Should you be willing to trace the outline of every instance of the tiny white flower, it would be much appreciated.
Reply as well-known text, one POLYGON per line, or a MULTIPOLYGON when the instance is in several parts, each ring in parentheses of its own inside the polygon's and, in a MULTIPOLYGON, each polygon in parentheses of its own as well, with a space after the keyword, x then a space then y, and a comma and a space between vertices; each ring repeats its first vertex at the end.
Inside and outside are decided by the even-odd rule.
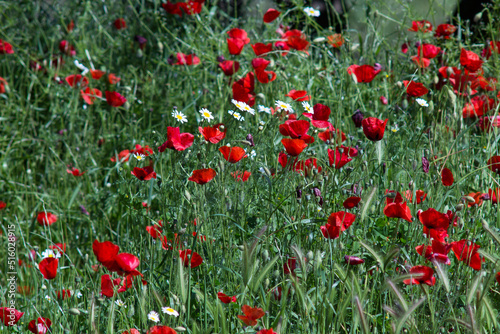
POLYGON ((252 109, 249 105, 244 102, 237 101, 233 99, 231 101, 238 109, 242 111, 246 111, 253 115, 255 114, 254 109, 252 109))
POLYGON ((419 105, 423 107, 427 107, 429 106, 426 100, 419 98, 417 98, 416 101, 419 105))
POLYGON ((126 307, 124 308, 128 307, 124 304, 126 303, 121 300, 121 299, 119 299, 115 301, 115 304, 120 307, 126 307))
POLYGON ((250 158, 253 160, 256 156, 257 154, 255 150, 252 150, 250 153, 250 158))
POLYGON ((311 7, 306 7, 305 6, 304 11, 308 16, 315 17, 319 17, 320 15, 320 11, 315 9, 311 7))
POLYGON ((51 249, 47 249, 41 253, 41 255, 43 259, 52 257, 55 258, 60 258, 61 256, 61 255, 58 251, 57 253, 55 252, 51 249))
POLYGON ((259 105, 258 107, 258 111, 260 112, 264 112, 268 114, 271 114, 271 108, 263 106, 264 105, 259 105))
POLYGON ((179 122, 184 123, 188 122, 187 121, 187 117, 183 113, 176 110, 175 109, 172 113, 172 117, 176 118, 179 122))
POLYGON ((399 128, 397 124, 393 124, 395 125, 391 127, 391 131, 395 133, 400 130, 399 129, 399 128))
POLYGON ((140 153, 136 153, 135 155, 134 153, 134 157, 139 161, 142 161, 145 157, 145 155, 140 153))
POLYGON ((84 295, 79 291, 77 291, 75 295, 77 298, 80 298, 84 295))
POLYGON ((50 301, 51 303, 52 299, 50 296, 46 295, 45 298, 49 303, 50 301))
POLYGON ((159 314, 156 312, 154 311, 150 311, 148 315, 148 319, 154 322, 158 322, 160 321, 159 314))
POLYGON ((266 125, 265 124, 265 122, 263 121, 259 121, 259 124, 262 126, 266 125))
POLYGON ((244 121, 244 117, 242 117, 240 113, 232 110, 229 110, 228 113, 234 117, 236 119, 240 121, 244 121))
POLYGON ((177 317, 179 316, 179 313, 177 311, 170 307, 162 307, 162 312, 167 314, 170 315, 177 317))
POLYGON ((305 111, 309 113, 314 113, 313 107, 312 109, 309 103, 310 102, 305 101, 301 103, 303 104, 302 105, 305 111))
POLYGON ((202 116, 203 118, 209 122, 214 119, 213 115, 212 114, 208 109, 204 108, 202 108, 199 112, 202 116))
POLYGON ((290 104, 284 102, 279 100, 278 99, 275 103, 276 106, 280 109, 282 109, 290 113, 292 113, 294 112, 293 109, 290 104))

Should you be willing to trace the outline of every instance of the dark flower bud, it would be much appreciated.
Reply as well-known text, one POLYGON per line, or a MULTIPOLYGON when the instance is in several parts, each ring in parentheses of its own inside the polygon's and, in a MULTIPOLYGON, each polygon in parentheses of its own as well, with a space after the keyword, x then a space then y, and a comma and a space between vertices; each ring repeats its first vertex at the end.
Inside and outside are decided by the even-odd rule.
POLYGON ((176 60, 172 54, 171 57, 170 55, 167 61, 169 65, 173 65, 176 61, 176 60))
POLYGON ((89 215, 89 213, 83 205, 80 205, 80 209, 82 213, 82 214, 89 215))
POLYGON ((363 113, 359 110, 355 110, 357 111, 352 115, 352 119, 355 124, 356 127, 359 128, 362 126, 362 122, 364 118, 364 117, 363 113))
POLYGON ((373 67, 375 71, 383 70, 382 69, 382 65, 379 63, 375 63, 373 67))
POLYGON ((417 48, 421 46, 421 45, 420 41, 416 41, 418 42, 415 42, 415 47, 417 48))
POLYGON ((321 197, 321 192, 319 188, 315 187, 312 189, 312 193, 317 197, 321 197))
POLYGON ((365 262, 364 260, 358 257, 346 255, 344 258, 346 263, 350 265, 357 265, 361 264, 365 262))
POLYGON ((225 59, 223 55, 221 55, 217 57, 217 61, 220 62, 226 61, 225 60, 225 59))
POLYGON ((298 187, 296 187, 296 196, 297 200, 300 200, 302 196, 302 190, 298 187))
POLYGON ((323 206, 323 198, 321 195, 320 198, 318 202, 319 205, 322 206, 323 206))
POLYGON ((253 147, 255 146, 253 138, 254 137, 250 134, 248 134, 246 138, 247 141, 251 143, 250 144, 249 146, 253 147))
POLYGON ((425 173, 429 173, 429 161, 426 159, 428 158, 422 157, 422 168, 424 172, 425 173))

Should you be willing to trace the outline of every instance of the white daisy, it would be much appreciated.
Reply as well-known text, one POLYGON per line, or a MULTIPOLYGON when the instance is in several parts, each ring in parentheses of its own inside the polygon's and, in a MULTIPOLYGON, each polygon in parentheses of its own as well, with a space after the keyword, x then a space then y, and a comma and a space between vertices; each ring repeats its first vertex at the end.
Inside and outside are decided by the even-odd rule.
POLYGON ((172 113, 172 117, 176 118, 179 122, 184 123, 188 122, 187 121, 187 117, 183 113, 176 110, 175 109, 172 113))
POLYGON ((320 11, 315 9, 311 7, 306 7, 305 6, 304 11, 308 16, 315 17, 319 17, 320 15, 320 11))
POLYGON ((135 155, 134 153, 134 157, 139 161, 142 161, 145 157, 145 155, 140 153, 136 153, 135 155))
POLYGON ((260 112, 264 112, 268 114, 271 114, 271 108, 263 106, 264 105, 259 105, 258 107, 258 111, 260 112))
POLYGON ((57 253, 50 249, 47 249, 41 253, 41 255, 43 259, 51 257, 58 258, 62 257, 61 256, 61 255, 58 251, 57 253))
POLYGON ((79 291, 77 291, 75 295, 77 298, 80 298, 84 295, 79 291))
POLYGON ((202 108, 199 112, 202 116, 203 118, 209 122, 214 119, 213 115, 212 114, 208 109, 204 108, 202 108))
POLYGON ((121 300, 121 299, 119 299, 115 301, 115 304, 120 307, 126 307, 124 308, 128 307, 124 304, 126 303, 121 300))
POLYGON ((249 105, 244 102, 237 101, 233 99, 231 101, 238 109, 242 111, 246 111, 253 115, 255 114, 254 109, 252 109, 249 105))
POLYGON ((256 157, 257 154, 255 150, 253 150, 249 153, 251 154, 249 155, 252 160, 256 157))
POLYGON ((179 316, 179 313, 177 311, 170 307, 162 307, 162 312, 167 314, 170 315, 177 317, 179 316))
POLYGON ((290 113, 292 113, 294 112, 293 109, 290 104, 284 102, 279 100, 278 99, 275 103, 275 105, 279 108, 284 110, 290 113))
POLYGON ((159 314, 156 312, 154 311, 150 311, 148 315, 148 319, 154 322, 158 322, 160 321, 159 314))
POLYGON ((50 296, 46 295, 45 298, 49 303, 50 301, 51 303, 52 299, 50 296))
POLYGON ((419 105, 423 107, 427 107, 429 106, 426 100, 419 98, 417 98, 416 101, 419 105))
POLYGON ((305 111, 309 113, 314 113, 313 107, 312 109, 309 103, 310 102, 305 101, 301 103, 303 104, 302 105, 305 111))
POLYGON ((240 121, 243 121, 244 119, 239 112, 234 111, 232 110, 228 110, 228 113, 234 117, 236 119, 240 121))

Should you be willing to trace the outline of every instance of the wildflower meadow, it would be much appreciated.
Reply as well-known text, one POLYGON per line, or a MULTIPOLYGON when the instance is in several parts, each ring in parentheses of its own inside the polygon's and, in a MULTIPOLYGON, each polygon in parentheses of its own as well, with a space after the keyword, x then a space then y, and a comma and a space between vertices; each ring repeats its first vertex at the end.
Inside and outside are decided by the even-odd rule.
POLYGON ((271 1, 181 0, 65 0, 29 1, 0 1, 0 282, 0 333, 240 334, 339 333, 500 333, 500 86, 500 1, 493 0, 470 20, 464 20, 443 1, 355 1, 341 12, 335 2, 271 1))

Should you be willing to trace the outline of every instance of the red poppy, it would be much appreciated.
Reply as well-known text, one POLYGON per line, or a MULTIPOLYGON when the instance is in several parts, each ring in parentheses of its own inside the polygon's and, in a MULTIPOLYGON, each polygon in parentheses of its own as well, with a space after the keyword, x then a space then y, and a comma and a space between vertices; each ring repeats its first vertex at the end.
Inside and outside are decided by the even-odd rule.
POLYGON ((286 275, 290 275, 295 276, 295 270, 297 267, 297 259, 294 257, 290 257, 292 258, 287 259, 287 261, 283 266, 284 274, 286 275))
POLYGON ((216 171, 210 168, 205 169, 195 170, 194 169, 192 176, 187 180, 195 182, 198 184, 205 184, 211 181, 216 175, 216 171))
POLYGON ((298 90, 292 89, 284 96, 287 96, 291 98, 296 101, 309 101, 311 96, 307 95, 307 91, 303 90, 298 90))
POLYGON ((50 249, 58 251, 60 253, 65 253, 66 249, 66 243, 55 243, 54 245, 50 245, 49 248, 50 249))
POLYGON ((221 292, 218 292, 217 296, 220 301, 225 304, 228 304, 232 302, 236 302, 237 300, 236 296, 231 297, 221 292))
POLYGON ((194 135, 189 133, 180 133, 180 127, 167 127, 167 139, 158 149, 160 153, 164 152, 167 148, 172 149, 178 151, 183 151, 188 148, 191 147, 194 141, 194 135))
POLYGON ((147 181, 152 179, 152 178, 156 179, 157 175, 155 171, 154 173, 153 167, 149 166, 143 167, 145 168, 134 167, 133 171, 131 171, 131 174, 137 177, 139 180, 143 181, 147 181))
POLYGON ((475 72, 481 68, 483 62, 477 54, 471 51, 468 51, 462 48, 461 50, 460 59, 460 64, 465 67, 464 68, 468 70, 468 71, 475 72))
POLYGON ((172 65, 184 65, 189 66, 196 65, 200 63, 200 59, 195 54, 191 54, 187 55, 183 53, 178 53, 176 54, 177 62, 172 65))
POLYGON ((404 280, 403 283, 407 285, 416 284, 426 284, 430 286, 434 285, 436 280, 434 276, 434 271, 432 268, 425 266, 419 265, 421 266, 415 266, 411 268, 409 272, 412 276, 412 278, 404 280))
POLYGON ((4 78, 0 77, 0 94, 3 94, 7 92, 8 88, 8 84, 6 80, 4 78))
POLYGON ((105 72, 101 70, 92 70, 91 68, 90 72, 92 77, 92 79, 97 80, 98 80, 107 72, 105 72))
POLYGON ((238 314, 238 318, 244 322, 247 326, 254 326, 257 324, 257 320, 261 318, 265 315, 265 312, 260 308, 255 307, 253 308, 247 305, 243 305, 242 307, 242 311, 244 314, 244 316, 238 314))
POLYGON ((167 326, 153 326, 148 330, 147 334, 177 334, 177 332, 173 329, 167 326))
POLYGON ((412 27, 408 29, 408 31, 417 32, 424 32, 424 33, 432 31, 433 27, 431 23, 429 21, 425 20, 420 20, 422 21, 412 21, 412 27))
POLYGON ((326 37, 329 44, 333 46, 335 48, 340 48, 344 43, 344 39, 342 35, 338 33, 334 34, 326 37))
POLYGON ((113 85, 118 83, 121 79, 121 78, 112 73, 111 73, 109 74, 108 75, 108 81, 110 85, 113 85))
POLYGON ((147 156, 148 156, 154 153, 152 148, 151 148, 147 145, 143 147, 141 145, 137 144, 135 145, 135 149, 130 152, 132 154, 141 154, 147 156))
POLYGON ((53 257, 49 257, 44 259, 39 263, 39 269, 42 274, 44 278, 50 280, 55 278, 57 274, 58 264, 58 259, 53 257))
POLYGON ((228 46, 229 53, 233 55, 239 55, 242 51, 243 47, 250 42, 250 40, 245 30, 237 28, 234 28, 229 31, 228 32, 229 38, 227 38, 228 46))
POLYGON ((66 290, 62 289, 64 290, 56 291, 57 295, 57 299, 61 299, 63 300, 71 297, 71 290, 67 289, 66 290))
POLYGON ((85 90, 80 90, 80 95, 85 102, 86 103, 90 105, 92 105, 96 99, 97 98, 102 98, 102 93, 100 90, 93 88, 95 89, 89 88, 91 87, 86 87, 85 90))
MULTIPOLYGON (((118 161, 121 162, 127 162, 129 159, 131 153, 130 150, 122 150, 118 155, 118 161)), ((115 156, 114 156, 109 159, 113 162, 116 162, 117 160, 115 156)))
POLYGON ((405 201, 404 203, 394 201, 394 202, 391 203, 387 203, 383 211, 385 215, 389 218, 400 218, 410 222, 412 221, 412 218, 410 209, 407 205, 405 201))
POLYGON ((403 43, 405 44, 402 44, 401 49, 402 53, 406 54, 407 53, 409 48, 407 43, 403 43))
POLYGON ((436 57, 441 52, 441 48, 431 44, 424 43, 418 47, 417 52, 419 58, 422 57, 428 59, 432 59, 436 57))
POLYGON ((148 226, 146 227, 146 231, 150 234, 152 238, 157 239, 158 239, 161 237, 162 233, 162 222, 160 221, 156 224, 152 226, 148 226))
MULTIPOLYGON (((420 190, 417 190, 416 193, 416 199, 417 199, 416 203, 419 204, 425 200, 427 195, 424 191, 420 190)), ((412 203, 413 203, 413 193, 411 190, 407 190, 405 193, 405 195, 406 199, 412 203)))
POLYGON ((96 256, 98 261, 104 265, 109 271, 113 272, 117 272, 121 275, 142 275, 135 269, 140 265, 140 260, 135 256, 131 254, 127 253, 119 253, 119 246, 116 245, 109 241, 100 242, 96 239, 93 243, 92 247, 93 251, 96 256))
POLYGON ((1 201, 0 202, 0 210, 6 209, 5 208, 7 205, 5 202, 1 201))
POLYGON ((275 9, 270 8, 270 9, 266 10, 268 11, 264 14, 263 18, 263 22, 266 23, 270 23, 280 16, 281 12, 275 9))
MULTIPOLYGON (((307 177, 309 175, 310 175, 313 169, 316 169, 318 173, 321 173, 322 169, 322 167, 317 165, 317 159, 315 158, 310 158, 306 160, 299 160, 299 161, 296 159, 293 165, 293 168, 295 171, 300 173, 307 177)), ((286 166, 286 162, 285 164, 284 168, 286 166)))
POLYGON ((463 239, 463 240, 452 242, 452 249, 456 256, 457 260, 464 262, 473 269, 478 271, 481 270, 482 262, 486 261, 480 257, 478 250, 480 246, 467 240, 463 239))
POLYGON ((247 103, 251 108, 255 103, 254 80, 254 72, 249 72, 246 76, 237 81, 233 83, 232 89, 233 95, 233 99, 238 101, 247 103))
POLYGON ((498 283, 499 285, 500 283, 500 272, 497 272, 495 276, 496 280, 498 283))
POLYGON ((181 17, 182 17, 182 12, 181 8, 180 3, 172 3, 169 1, 166 2, 168 3, 163 3, 162 6, 167 12, 168 13, 173 15, 177 15, 181 17))
POLYGON ((285 40, 287 46, 298 51, 303 51, 307 54, 308 54, 307 50, 308 50, 310 44, 306 39, 306 37, 304 33, 299 30, 295 29, 287 31, 283 34, 282 34, 281 38, 285 40))
POLYGON ((262 58, 256 58, 254 59, 253 59, 251 64, 255 71, 256 76, 258 81, 265 84, 275 80, 276 78, 276 73, 272 71, 266 71, 267 66, 271 63, 267 60, 262 58))
POLYGON ((361 200, 361 198, 359 197, 354 196, 347 198, 343 203, 343 207, 346 209, 351 209, 355 207, 357 207, 361 200))
POLYGON ((113 24, 116 29, 118 30, 125 29, 127 26, 126 22, 123 18, 119 18, 115 20, 113 24))
POLYGON ((5 307, 1 307, 0 310, 0 319, 6 327, 7 326, 14 326, 20 319, 24 314, 24 312, 21 312, 16 309, 12 308, 5 307))
POLYGON ((445 167, 442 171, 441 173, 441 177, 442 183, 444 186, 449 186, 453 185, 454 181, 453 172, 452 174, 451 170, 445 167))
POLYGON ((444 243, 444 238, 448 236, 447 232, 450 222, 450 217, 446 214, 439 212, 432 208, 430 208, 425 211, 420 211, 417 215, 420 222, 424 225, 423 229, 423 233, 432 238, 432 237, 444 243))
POLYGON ((248 180, 251 175, 251 172, 247 171, 242 172, 238 171, 234 172, 230 174, 236 179, 234 180, 245 182, 248 180))
POLYGON ((356 218, 356 215, 343 211, 334 212, 330 215, 328 219, 328 223, 324 226, 320 227, 322 233, 325 238, 331 239, 335 239, 339 237, 340 233, 344 231, 351 226, 356 218))
POLYGON ((383 105, 387 105, 388 103, 388 99, 384 96, 380 96, 380 98, 379 98, 381 102, 383 105))
POLYGON ((438 70, 443 78, 449 78, 449 82, 452 84, 455 93, 465 96, 471 94, 469 95, 473 95, 477 93, 475 89, 479 86, 479 82, 476 75, 471 73, 467 70, 463 71, 455 67, 448 67, 444 66, 438 70))
POLYGON ((37 215, 37 222, 41 225, 45 226, 49 226, 57 222, 57 218, 58 218, 55 214, 48 212, 39 212, 37 215))
POLYGON ((418 82, 404 80, 403 83, 406 88, 407 94, 412 97, 420 97, 428 93, 430 91, 421 83, 416 83, 418 82))
MULTIPOLYGON (((101 294, 109 298, 112 298, 115 292, 115 287, 120 286, 121 280, 122 279, 118 278, 111 280, 110 275, 106 274, 101 276, 101 294)), ((126 287, 122 286, 116 290, 119 293, 126 291, 126 287)))
POLYGON ((335 131, 333 125, 328 121, 331 111, 329 107, 325 105, 319 103, 314 105, 313 109, 314 113, 303 113, 302 115, 310 119, 311 119, 311 123, 314 127, 323 129, 327 129, 331 131, 335 131))
POLYGON ((290 48, 285 41, 276 41, 274 44, 274 48, 283 52, 280 52, 281 56, 283 57, 287 55, 290 48))
POLYGON ((203 263, 203 259, 202 258, 198 253, 194 252, 193 252, 189 249, 185 250, 179 250, 179 256, 181 260, 182 260, 185 267, 189 267, 194 268, 202 264, 203 263))
POLYGON ((124 105, 127 101, 120 93, 116 92, 105 91, 106 100, 109 105, 113 107, 119 107, 124 105))
POLYGON ((463 118, 468 118, 479 117, 495 107, 495 99, 490 98, 486 95, 474 96, 476 97, 471 98, 470 102, 465 104, 462 110, 463 118))
POLYGON ((361 264, 365 262, 363 259, 359 258, 360 257, 346 255, 344 258, 346 264, 353 265, 357 265, 361 264))
POLYGON ((12 45, 9 43, 0 39, 0 54, 13 54, 14 52, 12 45))
POLYGON ((494 77, 490 77, 478 76, 477 79, 481 88, 484 90, 489 91, 495 91, 497 87, 496 88, 498 80, 495 78, 494 77))
POLYGON ((443 263, 449 265, 451 263, 448 257, 448 254, 452 247, 452 245, 444 242, 440 242, 439 240, 433 239, 431 245, 421 245, 416 247, 417 254, 424 256, 428 260, 435 260, 440 263, 443 263))
POLYGON ((240 66, 239 62, 237 61, 226 60, 219 63, 219 66, 222 70, 226 76, 231 76, 239 70, 240 66))
POLYGON ((388 118, 383 121, 379 119, 372 117, 368 117, 363 119, 362 123, 363 131, 365 135, 369 140, 374 141, 379 141, 383 138, 386 125, 388 121, 388 118))
POLYGON ((315 139, 307 134, 309 127, 309 122, 305 120, 287 120, 284 124, 280 124, 279 128, 279 132, 284 136, 288 136, 294 139, 301 139, 307 143, 313 143, 315 139))
POLYGON ((65 80, 70 87, 78 87, 76 86, 83 87, 87 87, 89 83, 89 82, 88 78, 83 76, 79 74, 75 75, 71 75, 66 77, 65 80))
POLYGON ((442 37, 445 39, 449 39, 452 34, 457 30, 457 27, 454 26, 450 24, 441 24, 437 26, 434 37, 438 38, 442 37))
POLYGON ((498 188, 494 191, 491 189, 489 189, 488 194, 493 205, 494 204, 499 204, 500 198, 500 188, 498 188))
POLYGON ((337 129, 332 129, 334 130, 328 130, 321 132, 318 133, 318 138, 325 142, 327 142, 327 141, 340 143, 344 142, 347 138, 345 134, 341 130, 337 129))
POLYGON ((223 155, 225 160, 231 163, 236 163, 240 161, 242 159, 248 157, 245 152, 243 148, 239 147, 233 147, 223 146, 219 148, 219 150, 223 155))
POLYGON ((209 142, 213 144, 217 144, 218 143, 223 139, 225 138, 227 129, 224 129, 224 131, 219 130, 223 125, 224 124, 220 123, 210 127, 203 127, 205 128, 199 127, 198 129, 200 133, 204 138, 207 142, 209 142))
POLYGON ((127 331, 125 331, 121 334, 142 334, 136 329, 131 329, 127 331))
POLYGON ((482 205, 483 201, 483 193, 481 192, 476 192, 474 193, 469 193, 467 196, 471 197, 475 200, 472 203, 467 201, 467 207, 480 206, 482 205))
POLYGON ((375 70, 374 66, 366 65, 352 65, 348 67, 347 71, 349 75, 353 75, 356 77, 356 81, 359 83, 368 83, 372 81, 375 77, 381 70, 375 70))
POLYGON ((488 168, 495 173, 496 173, 500 175, 500 156, 492 156, 487 162, 488 168))
POLYGON ((343 144, 340 148, 336 146, 335 150, 329 149, 327 150, 329 159, 329 162, 330 166, 334 166, 336 168, 334 169, 339 169, 343 167, 345 165, 353 159, 350 157, 354 157, 357 155, 357 151, 355 148, 345 147, 343 144))
POLYGON ((272 328, 268 329, 262 329, 258 332, 255 334, 278 334, 272 330, 274 329, 272 328))
POLYGON ((251 45, 254 52, 256 56, 266 55, 268 53, 272 52, 272 43, 265 44, 263 43, 258 43, 251 45))
POLYGON ((79 169, 77 169, 73 167, 70 169, 68 169, 66 170, 68 174, 72 174, 73 176, 77 177, 81 176, 85 174, 85 172, 80 172, 79 169))
POLYGON ((426 58, 419 56, 414 56, 410 58, 413 60, 412 61, 418 66, 422 68, 426 68, 430 66, 430 60, 426 58))
POLYGON ((72 57, 76 56, 76 51, 73 45, 70 45, 68 41, 64 40, 62 40, 59 45, 59 50, 69 56, 73 56, 72 57))
POLYGON ((491 131, 493 127, 500 128, 500 115, 498 115, 496 116, 483 117, 480 119, 480 123, 479 125, 482 130, 487 132, 491 131))
POLYGON ((193 15, 201 13, 202 7, 205 1, 206 0, 187 0, 189 1, 178 3, 178 4, 184 11, 187 15, 193 15))
POLYGON ((308 146, 304 140, 300 139, 293 139, 285 138, 281 140, 281 142, 284 146, 286 150, 289 155, 294 157, 297 156, 308 146))

